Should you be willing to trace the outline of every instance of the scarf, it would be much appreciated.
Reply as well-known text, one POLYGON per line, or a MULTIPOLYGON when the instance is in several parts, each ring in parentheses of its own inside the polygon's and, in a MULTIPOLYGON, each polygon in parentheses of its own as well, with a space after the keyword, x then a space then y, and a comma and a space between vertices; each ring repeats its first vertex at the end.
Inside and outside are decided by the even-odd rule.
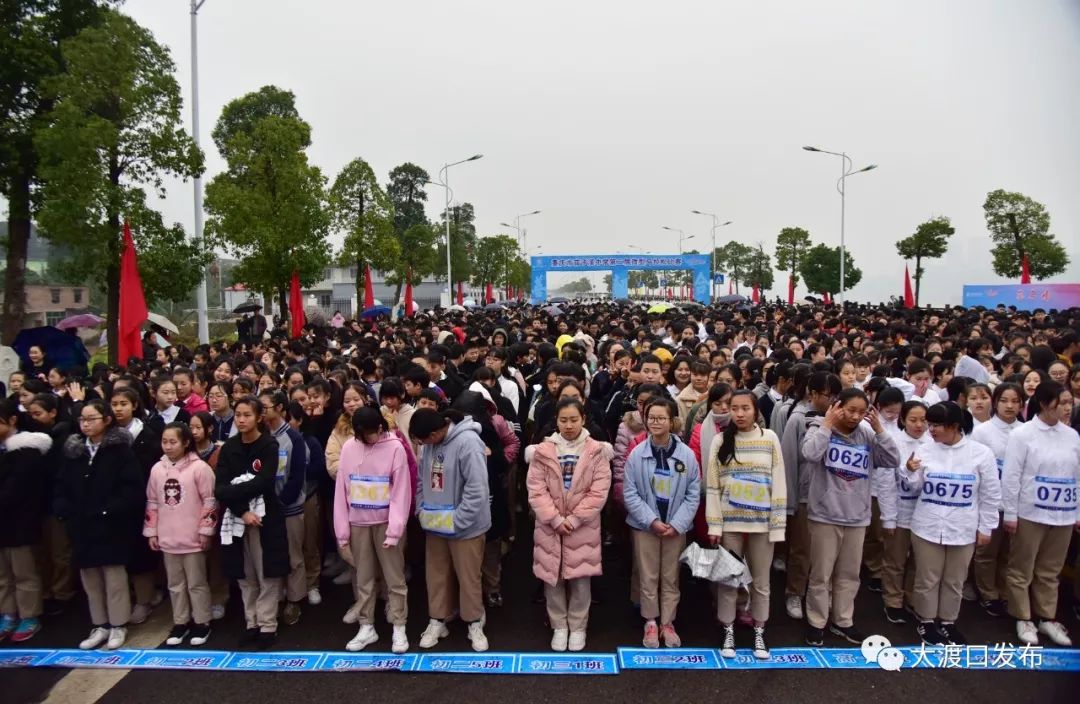
POLYGON ((562 475, 564 490, 568 490, 577 464, 579 460, 586 441, 590 436, 588 429, 582 428, 581 432, 575 440, 567 440, 557 431, 547 438, 555 445, 557 460, 562 470, 562 475))
POLYGON ((724 430, 731 423, 731 417, 730 413, 719 415, 710 410, 702 422, 700 437, 701 459, 701 466, 703 475, 709 465, 708 459, 710 454, 711 446, 714 438, 724 430))

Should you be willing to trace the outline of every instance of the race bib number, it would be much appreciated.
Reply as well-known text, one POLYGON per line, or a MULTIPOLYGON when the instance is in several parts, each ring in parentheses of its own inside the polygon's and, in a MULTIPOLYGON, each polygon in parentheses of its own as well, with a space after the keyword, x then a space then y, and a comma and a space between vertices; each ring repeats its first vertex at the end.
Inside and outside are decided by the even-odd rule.
POLYGON ((1035 507, 1051 511, 1073 511, 1077 509, 1078 503, 1078 491, 1076 478, 1063 478, 1039 476, 1035 476, 1036 488, 1036 497, 1035 507))
POLYGON ((419 518, 421 526, 424 530, 441 535, 454 536, 453 513, 453 506, 447 505, 437 505, 421 504, 419 518))
POLYGON ((728 493, 728 502, 732 507, 755 512, 768 512, 771 508, 770 480, 766 477, 743 474, 735 474, 727 481, 728 493))
POLYGON ((843 479, 850 481, 868 478, 870 465, 870 450, 869 446, 850 443, 833 435, 826 452, 824 466, 831 473, 843 479))
POLYGON ((390 477, 369 476, 349 474, 349 506, 356 509, 387 509, 390 505, 390 477))
POLYGON ((1000 458, 995 460, 996 464, 999 481, 1002 479, 1003 468, 1004 460, 1000 458))
POLYGON ((672 481, 670 468, 665 467, 654 469, 652 481, 652 487, 655 498, 660 501, 670 501, 671 495, 671 485, 672 481))
POLYGON ((922 500, 931 503, 946 506, 964 508, 972 506, 976 479, 976 475, 972 474, 940 473, 928 473, 922 488, 922 500))
POLYGON ((913 501, 918 499, 921 493, 919 489, 913 488, 910 483, 904 479, 900 479, 898 483, 898 497, 900 500, 913 501))

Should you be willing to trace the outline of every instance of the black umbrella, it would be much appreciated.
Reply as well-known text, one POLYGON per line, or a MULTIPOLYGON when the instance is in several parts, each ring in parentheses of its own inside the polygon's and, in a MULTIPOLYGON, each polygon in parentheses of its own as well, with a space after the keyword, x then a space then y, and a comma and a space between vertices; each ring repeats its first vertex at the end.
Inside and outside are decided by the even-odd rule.
POLYGON ((632 305, 635 303, 631 299, 627 298, 616 298, 613 302, 620 305, 632 305))
POLYGON ((562 303, 568 303, 570 300, 565 297, 555 297, 549 299, 549 303, 555 304, 562 303))
POLYGON ((747 297, 739 294, 729 294, 731 295, 721 296, 716 299, 717 303, 741 303, 747 301, 747 297))
POLYGON ((262 305, 255 301, 249 301, 234 308, 233 313, 237 314, 252 313, 262 311, 262 305))
POLYGON ((484 306, 484 310, 489 311, 499 311, 504 310, 504 306, 502 304, 493 302, 488 304, 484 306))

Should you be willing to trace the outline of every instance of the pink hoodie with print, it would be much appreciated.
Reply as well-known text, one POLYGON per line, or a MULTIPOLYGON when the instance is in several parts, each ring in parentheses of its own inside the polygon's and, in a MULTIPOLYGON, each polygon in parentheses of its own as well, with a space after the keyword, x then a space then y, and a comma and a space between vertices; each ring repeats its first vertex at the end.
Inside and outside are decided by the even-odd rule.
POLYGON ((143 530, 143 537, 157 537, 162 553, 183 554, 202 552, 200 536, 215 536, 218 517, 216 501, 214 497, 215 475, 211 467, 192 452, 174 462, 164 457, 152 468, 146 491, 147 499, 143 530))
POLYGON ((392 433, 383 433, 374 445, 368 445, 353 438, 346 441, 342 447, 338 471, 335 481, 333 522, 338 545, 346 545, 351 539, 351 526, 367 526, 387 523, 386 541, 395 546, 403 534, 409 517, 413 498, 412 484, 406 450, 400 439, 392 433))

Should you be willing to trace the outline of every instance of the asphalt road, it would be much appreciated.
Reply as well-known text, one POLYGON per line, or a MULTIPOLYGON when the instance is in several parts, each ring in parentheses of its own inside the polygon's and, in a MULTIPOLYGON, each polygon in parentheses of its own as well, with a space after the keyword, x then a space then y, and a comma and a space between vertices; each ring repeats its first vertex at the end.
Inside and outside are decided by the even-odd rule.
MULTIPOLYGON (((919 670, 896 673, 868 670, 770 670, 766 671, 633 671, 612 677, 494 676, 402 673, 218 673, 133 670, 100 700, 105 704, 184 704, 225 701, 302 701, 316 693, 320 701, 422 701, 452 692, 457 700, 530 702, 596 698, 616 702, 702 702, 720 694, 730 701, 779 702, 819 702, 824 696, 830 704, 887 701, 893 704, 937 702, 1076 702, 1080 675, 1024 672, 919 670)), ((531 573, 531 547, 527 539, 517 543, 504 564, 504 607, 489 610, 487 631, 492 651, 548 651, 550 636, 542 604, 533 603, 537 582, 531 573)), ((640 645, 641 619, 628 603, 628 563, 623 550, 616 546, 605 551, 605 575, 594 582, 594 596, 601 600, 592 606, 588 652, 614 652, 617 647, 640 645)), ((279 650, 342 650, 357 628, 340 622, 350 600, 349 588, 323 582, 323 604, 304 608, 300 624, 279 630, 279 650)), ((686 647, 718 647, 718 636, 706 586, 684 574, 683 597, 676 625, 686 647)), ((0 703, 22 704, 42 701, 67 670, 25 669, 4 672, 0 703)), ((887 624, 882 613, 880 597, 862 589, 857 602, 855 623, 866 633, 884 634, 895 644, 918 643, 912 627, 887 624)), ((44 630, 28 644, 37 648, 74 647, 90 627, 84 610, 46 621, 44 630)), ((959 623, 972 643, 1015 642, 1011 621, 990 619, 974 604, 965 604, 959 623)), ((768 633, 771 647, 802 646, 803 624, 789 619, 783 609, 783 576, 774 574, 772 612, 768 633)), ((239 595, 234 593, 224 620, 216 622, 208 649, 235 650, 243 629, 239 595)), ((417 573, 410 584, 409 637, 414 652, 427 619, 422 574, 417 573)), ((451 635, 436 648, 440 651, 470 651, 463 623, 451 623, 451 635)), ((390 629, 378 614, 381 639, 370 650, 388 652, 390 629)), ((1065 622, 1074 635, 1080 635, 1080 624, 1067 615, 1065 622)), ((749 632, 739 631, 739 648, 750 646, 749 632)), ((849 647, 828 636, 826 646, 849 647)), ((1063 594, 1062 615, 1067 611, 1063 594)))

